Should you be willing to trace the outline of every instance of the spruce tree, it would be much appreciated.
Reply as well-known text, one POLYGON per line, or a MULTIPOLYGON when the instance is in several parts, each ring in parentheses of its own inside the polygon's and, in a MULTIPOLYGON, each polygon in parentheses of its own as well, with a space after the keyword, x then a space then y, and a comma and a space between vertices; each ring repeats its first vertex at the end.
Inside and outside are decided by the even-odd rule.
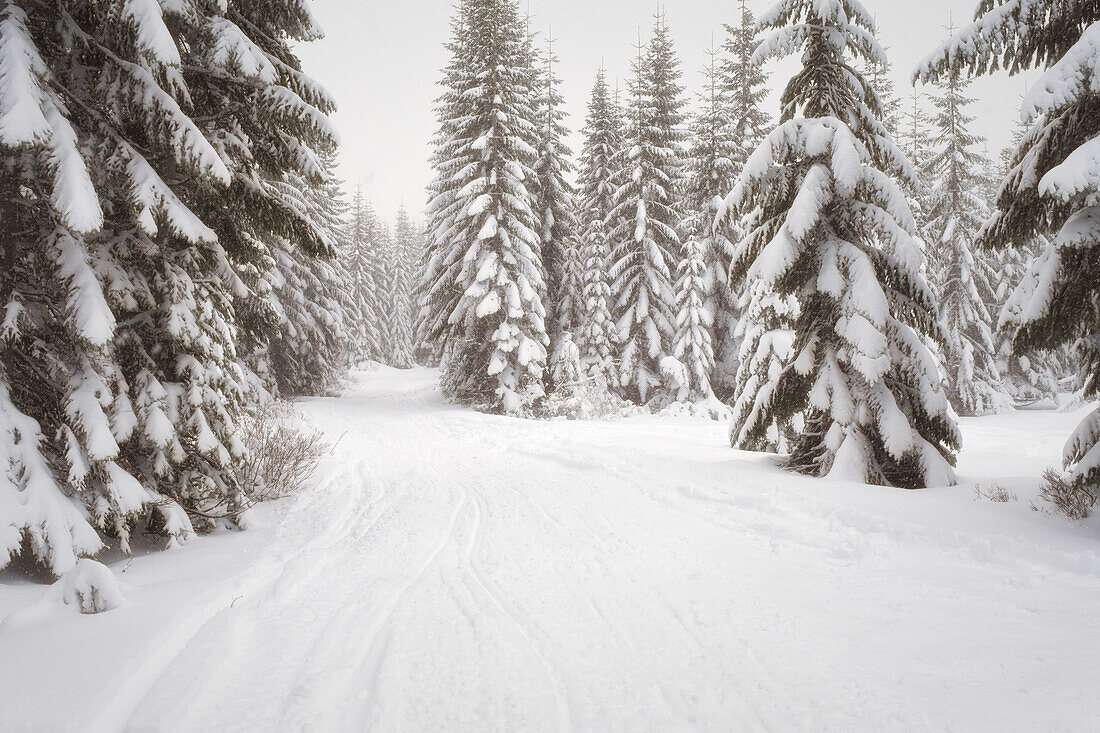
POLYGON ((580 286, 579 249, 576 244, 578 225, 575 209, 573 186, 567 180, 574 169, 570 160, 571 152, 564 141, 570 133, 565 124, 564 100, 560 91, 562 83, 556 74, 555 66, 559 61, 553 50, 553 39, 548 39, 546 49, 539 61, 536 77, 538 99, 537 104, 538 158, 535 168, 537 176, 536 212, 539 218, 543 265, 546 271, 546 292, 544 303, 549 312, 552 333, 573 329, 581 299, 580 286))
POLYGON ((314 151, 331 142, 331 99, 301 71, 289 43, 318 37, 305 5, 156 5, 78 2, 60 5, 9 1, 0 8, 0 301, 0 414, 0 506, 7 507, 0 533, 0 566, 22 550, 56 574, 73 567, 78 556, 93 554, 107 537, 128 552, 131 531, 140 524, 175 541, 219 518, 236 516, 250 504, 235 471, 246 455, 237 430, 246 386, 236 347, 240 330, 252 326, 238 307, 250 300, 244 277, 256 269, 276 232, 314 252, 325 250, 322 235, 279 189, 291 172, 319 181, 322 172, 314 151))
MULTIPOLYGON (((763 65, 753 63, 752 57, 758 45, 758 39, 755 19, 745 0, 740 0, 740 22, 737 26, 726 25, 727 38, 724 46, 725 56, 719 72, 719 93, 709 107, 716 116, 724 108, 728 128, 717 137, 729 153, 729 170, 721 170, 720 177, 730 176, 731 185, 716 194, 723 197, 740 175, 749 155, 773 126, 770 116, 762 107, 768 94, 768 75, 763 65)), ((720 216, 713 224, 713 237, 717 247, 709 259, 715 289, 712 306, 715 317, 715 366, 712 385, 718 397, 730 402, 736 399, 741 339, 744 332, 740 307, 745 289, 744 281, 730 281, 730 266, 734 252, 733 243, 743 235, 736 222, 720 216)), ((706 90, 714 81, 708 76, 706 90)))
POLYGON ((632 99, 622 160, 616 179, 617 192, 611 218, 613 314, 621 340, 616 382, 621 395, 641 404, 646 403, 662 385, 660 362, 671 353, 675 327, 675 298, 673 280, 683 254, 678 228, 682 220, 680 193, 684 165, 679 150, 683 117, 679 69, 667 23, 658 14, 652 38, 643 56, 641 45, 630 86, 632 99))
POLYGON ((785 452, 789 449, 789 439, 791 432, 791 417, 780 413, 774 406, 775 389, 784 371, 789 366, 794 338, 794 327, 799 314, 798 300, 792 295, 780 296, 765 280, 757 279, 752 281, 742 299, 745 315, 740 324, 741 346, 729 438, 733 447, 752 451, 785 452))
POLYGON ((902 113, 898 142, 900 148, 912 164, 915 170, 922 171, 926 169, 934 152, 934 136, 931 116, 926 108, 925 95, 914 87, 902 113))
POLYGON ((276 328, 266 333, 263 342, 244 342, 240 347, 244 361, 262 379, 271 393, 284 396, 319 394, 335 386, 348 361, 350 342, 348 322, 355 311, 351 297, 350 280, 343 257, 346 228, 343 218, 348 208, 334 173, 335 149, 327 149, 319 157, 326 177, 318 184, 291 173, 281 192, 308 215, 332 250, 332 256, 303 257, 292 242, 282 237, 273 237, 263 261, 261 282, 253 288, 254 293, 263 298, 278 320, 276 328))
MULTIPOLYGON (((1038 265, 1046 256, 1045 252, 1054 245, 1046 235, 1040 235, 1031 243, 1024 246, 1008 245, 983 252, 990 260, 992 300, 986 305, 998 325, 993 334, 997 348, 998 370, 1002 377, 1005 390, 1016 406, 1025 407, 1044 401, 1052 401, 1064 390, 1062 382, 1071 378, 1075 370, 1072 346, 1068 344, 1054 350, 1018 352, 1013 348, 1013 329, 999 326, 1001 321, 1011 321, 1011 316, 1005 318, 1005 307, 1016 289, 1024 283, 1025 278, 1039 277, 1038 265)), ((1012 162, 1017 146, 1028 130, 1029 126, 1019 123, 1013 133, 1012 142, 1000 153, 998 166, 991 177, 993 181, 989 198, 990 208, 995 208, 1000 183, 1012 169, 1012 162)))
POLYGON ((424 289, 426 285, 424 275, 429 257, 428 235, 423 228, 417 228, 411 244, 411 248, 406 257, 411 274, 410 279, 411 288, 410 292, 413 348, 416 364, 425 367, 434 368, 440 366, 442 358, 441 346, 427 335, 427 314, 424 308, 424 289))
POLYGON ((676 286, 677 317, 671 357, 675 360, 677 377, 673 398, 680 402, 705 402, 714 396, 710 381, 715 361, 712 336, 714 316, 707 303, 707 296, 711 291, 702 240, 693 237, 687 239, 684 246, 685 254, 679 266, 680 273, 676 286))
POLYGON ((345 245, 347 249, 349 284, 354 308, 353 315, 349 320, 349 334, 352 355, 354 359, 382 360, 384 354, 383 303, 382 295, 384 282, 379 251, 382 228, 371 204, 363 195, 361 188, 357 187, 352 201, 345 239, 345 245))
MULTIPOLYGON (((894 139, 900 142, 903 122, 902 101, 898 96, 892 76, 893 66, 889 58, 889 47, 883 47, 883 54, 881 58, 868 60, 864 60, 862 73, 879 98, 882 110, 881 120, 886 129, 894 139)), ((880 40, 877 31, 874 36, 876 41, 880 40)))
MULTIPOLYGON (((302 205, 302 188, 325 185, 331 176, 323 156, 336 145, 337 135, 327 115, 335 110, 335 102, 323 87, 303 72, 294 45, 322 37, 306 0, 283 0, 263 3, 230 2, 202 8, 197 15, 181 9, 168 25, 184 29, 182 69, 196 117, 232 173, 230 183, 223 192, 200 187, 194 199, 215 233, 239 279, 237 283, 254 284, 270 276, 271 253, 281 244, 303 274, 318 264, 313 260, 334 256, 333 240, 315 206, 302 205)), ((281 323, 251 309, 265 300, 256 293, 237 290, 233 302, 237 326, 243 338, 278 339, 281 323)), ((205 525, 211 516, 236 514, 239 502, 233 498, 208 501, 202 512, 205 525)), ((339 350, 339 326, 332 327, 332 346, 339 350)), ((298 312, 308 321, 309 302, 298 312)), ((332 314, 317 313, 322 322, 332 314)), ((324 288, 324 282, 315 282, 313 287, 324 288)))
POLYGON ((609 381, 613 373, 617 333, 609 307, 611 296, 608 271, 610 260, 608 225, 614 206, 614 161, 621 148, 622 121, 606 80, 606 72, 602 67, 597 74, 588 105, 579 177, 582 239, 581 248, 583 298, 577 324, 575 341, 579 351, 582 367, 590 378, 609 381))
POLYGON ((430 257, 422 289, 426 337, 444 344, 444 392, 452 398, 511 413, 521 412, 544 393, 541 384, 546 363, 548 341, 542 295, 545 291, 536 197, 527 184, 537 179, 537 114, 531 52, 514 0, 465 0, 459 7, 451 50, 454 57, 444 76, 445 91, 437 107, 441 124, 432 161, 437 175, 430 189, 430 257))
POLYGON ((925 238, 930 250, 940 318, 946 330, 945 361, 950 398, 957 413, 964 415, 980 415, 995 411, 1003 402, 992 331, 992 319, 986 305, 992 296, 989 267, 982 253, 974 253, 973 244, 989 210, 981 194, 989 186, 982 171, 986 161, 975 147, 982 141, 966 129, 973 119, 964 110, 973 101, 964 95, 969 82, 955 70, 939 82, 940 94, 933 99, 938 111, 935 121, 939 133, 935 151, 925 170, 931 184, 924 198, 925 238))
POLYGON ((796 297, 800 306, 791 361, 774 382, 760 387, 774 391, 758 423, 784 422, 805 411, 805 423, 790 449, 789 467, 804 472, 903 487, 919 487, 953 481, 952 462, 960 439, 953 413, 940 383, 939 365, 921 337, 939 332, 931 293, 919 273, 921 259, 913 219, 893 176, 914 178, 914 173, 880 120, 882 112, 876 93, 845 56, 848 50, 864 61, 882 62, 884 54, 873 38, 874 22, 859 4, 845 0, 827 4, 804 0, 782 0, 761 21, 771 31, 754 56, 754 62, 800 53, 802 68, 789 82, 782 96, 782 122, 752 155, 728 203, 744 215, 748 235, 740 242, 734 274, 762 280, 780 295, 796 297))
POLYGON ((388 336, 389 364, 402 369, 410 368, 414 365, 411 286, 413 273, 410 269, 410 260, 416 249, 416 228, 403 204, 399 209, 391 246, 388 251, 387 268, 390 295, 389 302, 390 310, 388 336))
POLYGON ((734 175, 739 176, 748 156, 771 129, 772 123, 769 114, 761 108, 768 95, 768 75, 762 64, 754 63, 753 56, 759 44, 757 25, 753 14, 747 6, 747 0, 740 0, 740 23, 736 26, 726 25, 727 39, 725 44, 726 58, 722 66, 722 91, 731 106, 730 115, 732 130, 727 134, 737 147, 733 163, 734 175))
MULTIPOLYGON (((1053 245, 1035 265, 1035 277, 1026 277, 1006 306, 1002 321, 1014 331, 1014 346, 1019 353, 1077 345, 1079 375, 1086 397, 1096 395, 1100 370, 1100 219, 1095 206, 1100 189, 1100 179, 1093 161, 1100 130, 1100 97, 1096 94, 1093 71, 1100 62, 1100 7, 1081 0, 1010 0, 984 0, 978 6, 976 20, 921 63, 914 76, 925 81, 944 78, 959 69, 978 75, 1004 68, 1013 74, 1035 66, 1046 68, 1023 102, 1022 118, 1032 125, 1017 147, 1010 170, 1000 190, 996 211, 981 233, 979 245, 989 247, 1026 246, 1044 234, 1052 237, 1053 245)), ((1069 440, 1063 455, 1071 483, 1100 495, 1100 414, 1098 410, 1084 420, 1069 440)))
POLYGON ((999 314, 998 326, 994 334, 997 351, 997 364, 1006 392, 1017 407, 1028 407, 1044 401, 1053 404, 1059 394, 1068 391, 1067 384, 1071 381, 1077 367, 1072 343, 1054 349, 1019 351, 1013 345, 1014 330, 1012 326, 1037 286, 1050 257, 1054 256, 1054 244, 1044 236, 1029 247, 1006 246, 984 253, 991 259, 991 271, 995 274, 992 313, 999 314))
POLYGON ((683 389, 682 399, 699 400, 710 398, 715 392, 728 396, 733 391, 739 345, 736 331, 739 318, 736 293, 729 287, 729 267, 734 250, 729 227, 715 225, 724 197, 735 183, 734 161, 742 151, 732 137, 735 131, 729 100, 722 91, 716 51, 710 50, 710 64, 704 69, 705 85, 700 98, 700 111, 693 120, 684 206, 687 217, 683 226, 685 256, 676 288, 678 312, 673 354, 684 363, 691 380, 683 389), (700 319, 710 324, 704 333, 697 330, 700 319))
POLYGON ((184 24, 188 35, 183 62, 190 98, 210 139, 217 142, 219 155, 230 164, 232 179, 225 192, 204 192, 199 204, 245 288, 234 297, 235 317, 245 345, 276 341, 286 320, 271 299, 264 297, 267 279, 282 277, 272 270, 272 251, 284 246, 295 261, 334 255, 330 238, 301 201, 300 185, 322 185, 328 176, 321 153, 336 144, 336 133, 326 116, 336 105, 326 90, 302 72, 292 45, 321 37, 305 0, 281 0, 270 3, 225 3, 225 11, 182 12, 175 20, 184 24))

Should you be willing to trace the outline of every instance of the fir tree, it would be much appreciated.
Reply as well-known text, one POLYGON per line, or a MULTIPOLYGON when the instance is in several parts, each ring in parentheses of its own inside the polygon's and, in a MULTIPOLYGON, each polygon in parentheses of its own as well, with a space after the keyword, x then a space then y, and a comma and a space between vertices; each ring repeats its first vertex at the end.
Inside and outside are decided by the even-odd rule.
MULTIPOLYGON (((773 126, 770 117, 762 108, 768 93, 768 76, 762 64, 755 64, 752 59, 759 42, 755 19, 745 0, 740 0, 740 23, 736 26, 726 25, 727 37, 724 47, 726 57, 720 69, 720 95, 712 101, 710 109, 724 108, 728 127, 719 138, 729 151, 729 171, 721 170, 720 177, 729 176, 731 185, 716 194, 724 197, 741 173, 749 155, 773 126)), ((746 283, 730 281, 730 270, 733 254, 733 243, 743 235, 735 222, 724 217, 714 221, 713 237, 716 247, 709 259, 715 290, 712 306, 715 317, 715 348, 716 364, 712 384, 718 396, 730 402, 735 399, 742 331, 740 305, 746 283)), ((708 76, 707 89, 714 82, 708 76)))
POLYGON ((300 187, 322 185, 328 176, 321 152, 336 145, 336 133, 325 115, 335 110, 335 104, 326 90, 303 73, 292 45, 321 37, 305 0, 287 0, 273 3, 226 3, 224 13, 215 9, 208 18, 182 11, 176 19, 189 29, 183 62, 192 103, 201 112, 204 128, 233 174, 226 191, 203 191, 199 202, 210 227, 215 231, 246 291, 237 293, 233 303, 243 344, 264 344, 278 339, 286 321, 274 302, 265 296, 268 278, 280 279, 281 273, 269 271, 274 264, 273 250, 283 246, 298 261, 334 255, 330 238, 301 201, 300 187))
POLYGON ((608 276, 609 258, 608 224, 614 207, 614 158, 620 154, 622 123, 606 79, 606 71, 600 68, 591 93, 586 121, 579 179, 581 205, 583 306, 579 315, 575 339, 583 368, 590 378, 600 378, 606 383, 613 374, 617 333, 609 308, 611 293, 608 276))
POLYGON ((955 70, 940 81, 940 95, 933 99, 938 111, 935 121, 939 132, 937 148, 926 169, 932 183, 925 197, 926 239, 930 248, 941 321, 946 329, 946 366, 952 406, 962 415, 980 415, 995 411, 1002 400, 992 332, 992 320, 986 305, 992 295, 989 268, 982 255, 973 251, 973 245, 981 226, 989 212, 981 194, 988 184, 983 175, 984 159, 975 147, 982 141, 966 129, 973 119, 964 110, 973 101, 964 95, 969 82, 955 70))
MULTIPOLYGON (((1045 234, 1053 236, 1053 245, 1035 265, 1035 276, 1025 278, 1006 306, 1002 321, 1013 329, 1015 350, 1022 353, 1077 344, 1080 380, 1086 396, 1094 396, 1100 386, 1100 268, 1100 218, 1095 207, 1100 188, 1100 177, 1094 164, 1096 141, 1100 135, 1100 97, 1096 94, 1094 69, 1100 61, 1100 11, 1094 3, 1077 0, 1009 0, 982 0, 975 21, 923 61, 914 75, 924 81, 942 78, 964 68, 971 74, 987 73, 1003 68, 1013 74, 1035 66, 1048 67, 1023 101, 1022 118, 1032 126, 1020 142, 997 202, 998 209, 982 231, 979 244, 990 247, 1026 246, 1045 234)), ((1071 437, 1063 454, 1073 484, 1100 493, 1100 410, 1086 418, 1071 437)))
POLYGON ((1043 275, 1044 266, 1054 254, 1053 245, 1047 237, 1040 237, 1035 245, 1028 247, 1006 246, 983 254, 989 257, 994 278, 993 303, 990 307, 992 313, 1000 315, 994 335, 997 352, 998 373, 1002 376, 1005 391, 1017 407, 1026 407, 1045 401, 1052 401, 1061 393, 1067 391, 1062 382, 1071 380, 1077 366, 1071 343, 1052 350, 1017 351, 1013 344, 1014 330, 1012 326, 1018 316, 1018 311, 1027 302, 1014 298, 1015 292, 1032 293, 1043 275))
MULTIPOLYGON (((1045 252, 1053 246, 1047 235, 1039 235, 1035 241, 1023 246, 1012 244, 983 252, 990 260, 991 282, 991 300, 986 306, 998 322, 994 335, 997 352, 997 365, 1006 391, 1016 406, 1028 406, 1046 400, 1052 400, 1063 390, 1062 381, 1071 378, 1076 368, 1071 345, 1067 344, 1057 349, 1017 353, 1013 346, 1013 330, 999 325, 1004 318, 1005 306, 1015 290, 1026 279, 1040 276, 1036 265, 1046 257, 1045 252)), ((1027 132, 1029 126, 1019 123, 1014 131, 1011 144, 1001 151, 999 158, 1000 164, 992 176, 991 194, 988 200, 992 208, 996 203, 1000 181, 1007 177, 1013 166, 1012 161, 1019 143, 1027 132)))
MULTIPOLYGON (((922 175, 914 179, 904 179, 899 182, 906 195, 910 209, 916 223, 918 233, 926 230, 927 220, 926 214, 928 189, 923 179, 929 168, 934 154, 934 137, 931 116, 926 108, 926 95, 920 92, 914 87, 901 115, 898 145, 915 170, 922 175)), ((930 257, 935 255, 925 251, 925 244, 922 238, 920 243, 925 259, 921 266, 921 274, 930 281, 930 286, 934 288, 933 272, 928 266, 930 257)))
POLYGON ((754 56, 755 63, 800 52, 803 67, 789 82, 782 97, 782 123, 753 153, 728 203, 744 215, 748 234, 740 244, 733 272, 763 281, 780 295, 796 297, 800 306, 791 361, 774 382, 758 387, 774 391, 757 423, 782 423, 805 411, 805 424, 791 447, 790 467, 814 475, 842 476, 888 486, 917 487, 953 481, 953 454, 960 440, 953 413, 941 385, 938 365, 921 336, 938 332, 932 295, 918 272, 921 259, 912 215, 892 175, 913 178, 913 171, 879 119, 882 109, 868 83, 845 58, 849 50, 864 60, 882 62, 883 52, 873 38, 874 23, 859 4, 842 0, 827 5, 806 0, 781 0, 760 23, 771 31, 754 56))
POLYGON ((442 360, 441 346, 427 335, 427 314, 422 305, 424 301, 425 274, 429 257, 428 237, 424 229, 418 228, 411 243, 412 249, 406 254, 409 265, 411 290, 410 292, 413 347, 415 360, 418 365, 433 368, 438 367, 442 360))
POLYGON ((631 82, 632 103, 622 163, 616 177, 616 205, 611 215, 613 313, 622 342, 619 353, 617 386, 623 395, 639 403, 647 402, 662 383, 660 362, 671 353, 675 316, 675 294, 672 280, 682 257, 678 228, 682 219, 679 189, 684 170, 678 147, 683 136, 678 127, 683 123, 680 74, 667 23, 658 15, 652 39, 643 56, 641 46, 631 82))
POLYGON ((445 345, 444 391, 453 398, 518 413, 541 395, 548 345, 542 296, 545 291, 536 198, 526 182, 537 180, 537 112, 534 103, 532 56, 514 0, 466 0, 460 5, 451 50, 454 57, 444 76, 445 91, 438 108, 441 125, 432 159, 437 176, 430 190, 430 257, 422 290, 426 337, 445 345))

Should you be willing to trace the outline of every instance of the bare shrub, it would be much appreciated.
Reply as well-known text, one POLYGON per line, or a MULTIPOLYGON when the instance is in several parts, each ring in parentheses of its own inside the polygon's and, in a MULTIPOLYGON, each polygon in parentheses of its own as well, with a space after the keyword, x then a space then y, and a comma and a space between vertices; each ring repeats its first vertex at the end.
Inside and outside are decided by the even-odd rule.
POLYGON ((986 485, 979 484, 975 486, 974 491, 976 499, 981 500, 987 500, 992 502, 1005 503, 1018 501, 1018 496, 1014 493, 997 484, 990 483, 986 485))
POLYGON ((298 416, 289 404, 284 402, 266 401, 256 406, 242 424, 242 439, 250 455, 241 467, 240 481, 248 497, 256 502, 283 498, 298 492, 314 474, 323 456, 332 452, 333 446, 325 441, 321 432, 304 430, 299 425, 298 416))
POLYGON ((1040 487, 1039 497, 1054 505, 1057 510, 1071 519, 1078 520, 1088 517, 1091 510, 1097 502, 1097 497, 1086 487, 1078 483, 1071 481, 1062 473, 1053 469, 1048 469, 1044 474, 1044 480, 1040 487))

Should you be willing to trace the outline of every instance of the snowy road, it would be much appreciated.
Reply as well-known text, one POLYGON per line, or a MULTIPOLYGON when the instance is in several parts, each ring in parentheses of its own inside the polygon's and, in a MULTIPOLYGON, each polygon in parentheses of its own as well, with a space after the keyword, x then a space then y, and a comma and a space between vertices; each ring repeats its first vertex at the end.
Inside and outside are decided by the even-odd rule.
POLYGON ((974 447, 960 469, 999 476, 1009 488, 1021 487, 1019 503, 975 502, 969 488, 906 492, 788 477, 763 458, 732 452, 719 425, 705 421, 649 417, 613 422, 537 423, 480 415, 441 404, 431 372, 366 374, 347 398, 305 402, 305 414, 331 436, 344 436, 319 488, 294 500, 266 541, 207 614, 190 613, 193 629, 157 645, 151 662, 118 680, 76 713, 91 727, 172 730, 994 730, 1100 729, 1100 624, 1100 536, 1096 522, 1079 526, 1029 512, 1023 487, 1051 460, 1073 416, 1046 414, 989 419, 966 425, 974 447))

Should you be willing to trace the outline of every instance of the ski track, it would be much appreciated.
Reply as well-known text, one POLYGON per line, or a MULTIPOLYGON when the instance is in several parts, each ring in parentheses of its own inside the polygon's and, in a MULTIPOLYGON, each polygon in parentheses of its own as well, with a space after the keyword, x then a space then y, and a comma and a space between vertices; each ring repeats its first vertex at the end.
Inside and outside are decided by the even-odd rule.
MULTIPOLYGON (((238 584, 239 603, 196 605, 190 625, 166 641, 99 711, 94 728, 156 730, 783 730, 1033 729, 1043 718, 1028 714, 1028 705, 1047 695, 1078 705, 1058 720, 1100 719, 1091 681, 1013 642, 1053 626, 1061 641, 1080 635, 1082 670, 1100 638, 1087 621, 1065 626, 1085 609, 1060 608, 1062 602, 1100 607, 1100 559, 1006 534, 973 532, 846 507, 843 497, 784 490, 783 478, 763 461, 736 463, 717 425, 714 438, 687 467, 673 460, 652 427, 632 421, 582 424, 520 422, 443 406, 426 370, 373 380, 369 374, 344 398, 306 401, 302 411, 328 435, 341 438, 332 471, 318 487, 293 499, 254 578, 238 584)), ((694 437, 669 429, 670 442, 694 437)))

